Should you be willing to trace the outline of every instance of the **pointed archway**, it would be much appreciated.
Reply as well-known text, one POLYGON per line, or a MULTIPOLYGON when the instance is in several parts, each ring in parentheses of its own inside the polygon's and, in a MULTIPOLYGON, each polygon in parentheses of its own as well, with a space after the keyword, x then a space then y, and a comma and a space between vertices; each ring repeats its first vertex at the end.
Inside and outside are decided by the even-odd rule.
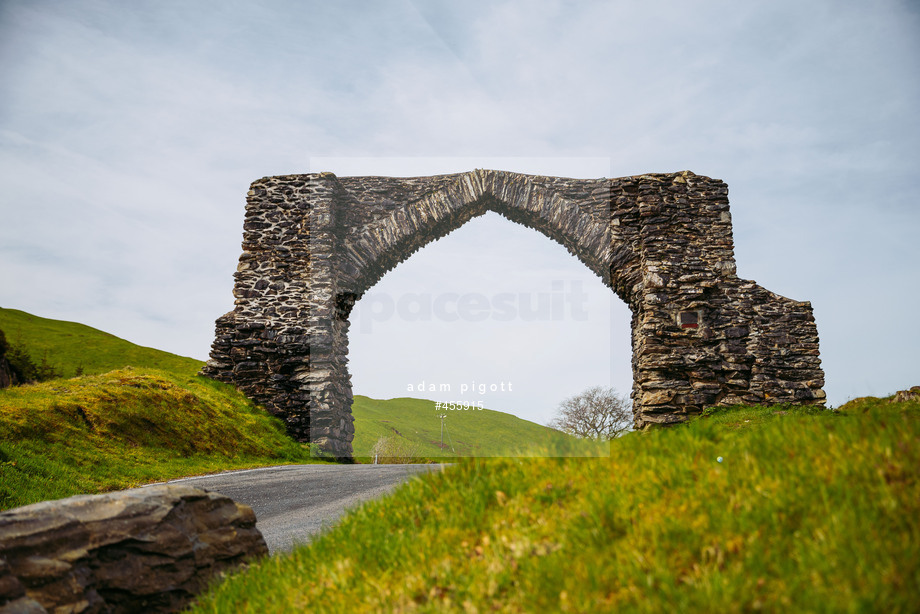
POLYGON ((637 426, 680 421, 709 405, 739 402, 785 402, 824 403, 823 376, 818 355, 817 334, 810 304, 783 298, 736 276, 726 184, 688 172, 593 180, 544 177, 478 169, 467 173, 420 178, 338 177, 328 173, 271 177, 254 182, 247 198, 243 251, 235 278, 235 310, 219 318, 211 358, 202 373, 237 385, 249 396, 286 421, 290 434, 303 441, 313 441, 338 457, 352 456, 351 380, 347 368, 348 317, 354 303, 388 271, 416 251, 490 210, 538 231, 563 245, 621 298, 632 311, 633 403, 637 426))
MULTIPOLYGON (((348 367, 355 396, 355 455, 370 450, 362 433, 358 394, 379 399, 414 397, 444 402, 473 403, 543 425, 556 418, 559 402, 588 387, 608 383, 628 396, 632 386, 629 309, 599 278, 555 241, 547 241, 545 235, 490 211, 423 248, 388 272, 355 303, 348 320, 348 367)), ((453 434, 464 418, 447 421, 453 434)))

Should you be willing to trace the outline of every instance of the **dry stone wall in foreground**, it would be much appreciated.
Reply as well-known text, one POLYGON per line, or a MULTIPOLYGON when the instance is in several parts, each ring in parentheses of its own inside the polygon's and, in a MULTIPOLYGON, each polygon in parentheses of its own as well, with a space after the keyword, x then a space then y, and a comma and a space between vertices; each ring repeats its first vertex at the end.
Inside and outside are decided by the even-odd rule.
POLYGON ((266 177, 253 183, 247 197, 242 255, 235 276, 235 310, 217 319, 215 340, 204 374, 239 386, 247 395, 284 420, 291 435, 302 441, 313 441, 340 458, 352 455, 351 385, 347 365, 349 313, 355 302, 391 269, 430 242, 491 210, 540 232, 565 246, 629 306, 632 312, 633 405, 636 427, 681 421, 711 405, 739 403, 824 403, 824 375, 820 365, 817 331, 810 304, 785 298, 736 276, 728 188, 722 181, 686 172, 607 179, 553 178, 479 169, 461 174, 410 178, 378 177, 337 177, 330 173, 266 177))
POLYGON ((250 558, 267 555, 268 550, 251 508, 219 494, 184 485, 166 484, 96 495, 84 495, 20 507, 0 513, 0 614, 32 612, 174 612, 182 609, 204 588, 216 573, 236 567, 250 558))

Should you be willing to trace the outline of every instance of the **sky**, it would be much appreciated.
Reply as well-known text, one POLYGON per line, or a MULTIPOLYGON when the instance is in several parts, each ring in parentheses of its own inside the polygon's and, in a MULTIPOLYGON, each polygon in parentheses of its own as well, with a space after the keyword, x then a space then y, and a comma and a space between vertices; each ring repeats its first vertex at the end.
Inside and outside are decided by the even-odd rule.
MULTIPOLYGON (((686 170, 724 180, 729 186, 738 274, 786 297, 811 301, 817 321, 829 404, 918 385, 920 218, 916 187, 920 158, 920 10, 916 1, 809 0, 665 2, 454 2, 387 0, 373 2, 0 0, 0 306, 85 323, 143 345, 206 360, 217 317, 233 308, 232 277, 241 249, 243 209, 249 183, 263 176, 322 171, 346 175, 425 175, 485 168, 570 177, 611 177, 686 170)), ((474 401, 539 422, 548 420, 562 400, 596 384, 630 391, 629 310, 557 243, 490 213, 432 244, 389 273, 358 303, 351 319, 350 354, 354 393, 380 398, 417 395, 408 386, 444 382, 453 388, 441 401, 474 401), (446 318, 425 308, 461 299, 511 302, 512 318, 446 318), (478 391, 505 382, 512 390, 478 391)))

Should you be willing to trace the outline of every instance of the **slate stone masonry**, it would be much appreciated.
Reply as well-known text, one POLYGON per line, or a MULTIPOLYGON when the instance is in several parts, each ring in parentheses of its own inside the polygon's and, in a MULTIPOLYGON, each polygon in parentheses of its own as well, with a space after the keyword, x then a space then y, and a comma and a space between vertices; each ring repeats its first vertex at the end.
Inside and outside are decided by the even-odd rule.
POLYGON ((727 184, 694 173, 650 174, 614 179, 568 179, 478 169, 460 174, 410 178, 378 177, 337 177, 330 173, 266 177, 253 183, 247 197, 242 255, 235 276, 235 309, 218 319, 210 359, 201 373, 237 385, 244 393, 284 420, 290 433, 300 441, 313 441, 336 457, 351 457, 353 430, 351 382, 347 367, 348 318, 354 303, 382 277, 420 248, 490 210, 540 232, 563 245, 630 306, 632 313, 633 408, 636 427, 683 421, 708 406, 740 403, 825 403, 817 331, 810 303, 790 300, 736 276, 727 184))
POLYGON ((0 512, 0 614, 28 613, 171 612, 182 610, 221 572, 233 570, 249 560, 269 554, 252 509, 222 495, 181 484, 162 484, 98 495, 82 495, 54 501, 47 501, 0 512))

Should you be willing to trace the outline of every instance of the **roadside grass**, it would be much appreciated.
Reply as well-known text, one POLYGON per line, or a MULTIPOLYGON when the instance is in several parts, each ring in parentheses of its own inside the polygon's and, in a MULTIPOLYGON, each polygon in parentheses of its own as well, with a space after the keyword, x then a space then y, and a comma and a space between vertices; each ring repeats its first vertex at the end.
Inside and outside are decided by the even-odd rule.
POLYGON ((155 481, 233 469, 289 463, 317 462, 307 446, 289 439, 281 422, 253 404, 233 387, 201 376, 150 369, 125 368, 104 374, 57 380, 0 390, 0 510, 49 499, 128 488, 155 481))
MULTIPOLYGON (((488 409, 435 411, 435 401, 411 398, 379 400, 355 394, 352 409, 355 421, 354 455, 359 462, 373 462, 375 449, 383 440, 389 450, 404 450, 416 459, 441 460, 451 461, 464 457, 531 456, 595 456, 607 453, 607 445, 579 439, 557 430, 525 420, 510 414, 488 409), (438 414, 445 414, 445 435, 441 446, 441 420, 438 414)), ((400 460, 393 454, 387 454, 388 461, 400 460)))
POLYGON ((63 377, 73 377, 81 370, 84 375, 100 374, 126 366, 144 367, 192 375, 198 371, 204 363, 197 360, 146 347, 139 346, 110 334, 79 323, 42 318, 20 310, 0 308, 0 328, 10 343, 23 346, 37 365, 44 359, 63 377))
POLYGON ((835 411, 793 407, 726 407, 685 425, 628 435, 610 443, 609 458, 460 459, 453 467, 412 480, 390 496, 361 506, 309 546, 259 561, 217 584, 197 602, 197 612, 441 612, 445 611, 568 612, 636 611, 727 612, 767 611, 914 612, 920 600, 920 403, 860 399, 835 411))

